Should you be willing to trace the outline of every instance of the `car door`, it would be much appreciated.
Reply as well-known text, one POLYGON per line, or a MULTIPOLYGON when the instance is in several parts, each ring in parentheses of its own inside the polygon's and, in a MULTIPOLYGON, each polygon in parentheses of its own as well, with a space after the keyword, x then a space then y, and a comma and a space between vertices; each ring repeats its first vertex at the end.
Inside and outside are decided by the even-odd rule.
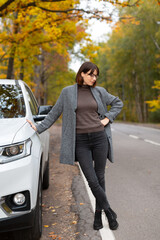
MULTIPOLYGON (((42 133, 38 136, 40 137, 43 149, 43 161, 44 159, 43 166, 45 161, 46 162, 48 160, 49 144, 49 131, 46 131, 42 133)), ((37 102, 32 92, 29 87, 25 85, 26 90, 29 103, 32 114, 34 116, 38 115, 38 107, 39 107, 37 102)))

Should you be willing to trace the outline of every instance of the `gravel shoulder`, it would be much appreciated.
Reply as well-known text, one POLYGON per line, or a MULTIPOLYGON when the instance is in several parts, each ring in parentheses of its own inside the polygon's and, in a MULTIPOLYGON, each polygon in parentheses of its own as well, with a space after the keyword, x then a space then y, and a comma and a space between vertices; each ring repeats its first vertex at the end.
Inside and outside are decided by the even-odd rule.
POLYGON ((64 240, 72 240, 76 239, 77 232, 77 225, 78 217, 74 206, 76 206, 75 200, 72 194, 72 181, 74 177, 79 175, 79 170, 77 165, 73 166, 62 164, 59 163, 60 144, 61 138, 61 125, 56 124, 51 127, 50 132, 50 184, 49 189, 43 191, 43 231, 42 235, 41 240, 53 239, 64 240))

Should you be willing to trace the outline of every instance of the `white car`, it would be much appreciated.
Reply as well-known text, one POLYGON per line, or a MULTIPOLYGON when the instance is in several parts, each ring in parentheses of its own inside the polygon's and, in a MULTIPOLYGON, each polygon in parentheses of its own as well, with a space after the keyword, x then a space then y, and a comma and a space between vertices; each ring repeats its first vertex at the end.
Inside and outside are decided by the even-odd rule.
POLYGON ((4 80, 0 80, 0 233, 11 231, 16 240, 36 240, 40 239, 42 228, 42 209, 41 205, 42 201, 42 188, 45 189, 49 187, 49 132, 46 131, 40 135, 34 131, 26 120, 28 119, 37 123, 41 121, 50 110, 52 106, 38 106, 36 99, 27 84, 20 80, 4 80))

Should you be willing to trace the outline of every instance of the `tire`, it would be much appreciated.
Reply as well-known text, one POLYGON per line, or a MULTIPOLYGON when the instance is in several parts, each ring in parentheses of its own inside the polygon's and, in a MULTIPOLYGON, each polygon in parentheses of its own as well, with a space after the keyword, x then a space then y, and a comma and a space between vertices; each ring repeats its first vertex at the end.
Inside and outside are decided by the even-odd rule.
POLYGON ((42 234, 42 181, 41 172, 40 172, 38 189, 37 202, 36 206, 35 215, 34 227, 32 229, 33 239, 31 240, 39 240, 42 234))
POLYGON ((48 159, 45 171, 43 177, 43 183, 42 186, 43 184, 43 189, 48 189, 49 185, 49 156, 48 159))
POLYGON ((37 197, 37 201, 36 205, 35 212, 34 224, 32 228, 28 229, 20 230, 13 233, 14 238, 12 239, 17 240, 39 240, 42 234, 42 179, 41 174, 40 172, 39 177, 38 192, 37 197))

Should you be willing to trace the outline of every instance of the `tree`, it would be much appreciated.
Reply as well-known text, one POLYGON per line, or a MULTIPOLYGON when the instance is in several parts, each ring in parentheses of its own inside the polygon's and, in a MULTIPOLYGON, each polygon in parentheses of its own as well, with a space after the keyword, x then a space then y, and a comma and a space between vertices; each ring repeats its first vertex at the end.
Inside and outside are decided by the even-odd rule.
MULTIPOLYGON (((80 9, 77 7, 74 8, 72 4, 68 6, 68 5, 64 8, 66 9, 61 8, 62 5, 66 5, 64 4, 68 1, 64 0, 40 0, 34 1, 36 0, 30 0, 26 2, 25 0, 1 0, 0 11, 0 17, 4 17, 5 16, 9 13, 13 13, 14 12, 14 8, 13 7, 17 6, 20 8, 24 8, 26 9, 32 7, 38 8, 49 12, 59 13, 63 13, 70 14, 70 15, 72 18, 77 16, 77 14, 81 16, 82 13, 86 13, 90 15, 95 18, 102 19, 106 19, 106 17, 102 15, 102 13, 100 10, 96 9, 93 11, 88 10, 90 9, 80 9), (51 3, 57 3, 55 2, 60 3, 62 2, 63 3, 59 5, 59 9, 50 9, 49 6, 48 6, 42 4, 51 3)), ((126 7, 139 6, 137 5, 141 3, 141 0, 128 0, 124 1, 118 0, 107 0, 103 2, 107 2, 117 6, 118 5, 124 7, 126 7)), ((78 1, 75 0, 75 4, 79 3, 79 1, 77 0, 78 1)), ((159 0, 156 1, 159 3, 159 0)))
MULTIPOLYGON (((159 110, 160 108, 160 94, 158 94, 158 98, 151 101, 147 101, 147 102, 149 105, 151 109, 149 110, 153 112, 159 110)), ((156 80, 158 81, 155 81, 155 85, 152 87, 159 90, 160 93, 160 81, 156 80)))
MULTIPOLYGON (((69 61, 68 54, 69 56, 68 50, 73 48, 74 44, 86 36, 83 25, 78 23, 78 18, 64 20, 64 13, 50 13, 44 10, 34 7, 23 8, 22 1, 20 7, 18 4, 19 1, 14 1, 13 3, 17 2, 17 4, 14 8, 15 12, 6 14, 4 18, 2 18, 2 25, 0 33, 1 45, 5 50, 5 54, 2 55, 3 61, 6 66, 8 61, 7 78, 20 78, 26 81, 33 89, 38 94, 37 97, 40 103, 46 102, 46 83, 48 74, 44 68, 46 52, 56 52, 60 55, 64 56, 69 61), (37 90, 38 86, 42 86, 41 89, 43 89, 41 92, 37 90), (4 58, 4 56, 9 56, 8 59, 4 58)), ((60 3, 50 3, 46 3, 45 7, 52 9, 60 8, 62 9, 73 5, 74 1, 67 0, 60 7, 60 3)))
MULTIPOLYGON (((4 45, 8 47, 10 57, 8 63, 8 71, 7 78, 13 78, 13 64, 17 51, 21 58, 26 58, 24 59, 19 59, 19 65, 27 58, 32 55, 33 56, 38 55, 40 51, 38 50, 41 48, 48 48, 48 43, 52 43, 52 44, 59 52, 64 51, 64 41, 66 44, 70 44, 76 40, 76 29, 77 19, 68 20, 67 22, 68 26, 66 31, 66 25, 63 19, 63 13, 55 14, 49 13, 43 10, 42 9, 40 13, 38 8, 28 7, 26 8, 22 7, 23 1, 21 1, 21 6, 18 5, 14 7, 15 11, 13 14, 8 13, 6 17, 2 19, 3 26, 3 30, 0 35, 1 41, 4 45), (68 38, 66 42, 66 34, 68 38), (75 40, 73 41, 74 36, 75 40)), ((73 4, 73 1, 67 1, 63 7, 69 6, 73 4)), ((54 5, 50 6, 50 9, 57 7, 55 2, 54 5)), ((46 3, 48 7, 52 3, 46 3)), ((15 1, 11 4, 13 5, 15 1)))
MULTIPOLYGON (((7 74, 7 78, 19 78, 23 79, 38 92, 35 86, 43 85, 42 89, 46 88, 46 82, 49 75, 45 68, 45 63, 47 55, 47 52, 51 52, 68 59, 68 50, 71 50, 76 42, 78 42, 87 37, 85 30, 87 26, 87 20, 93 18, 110 21, 112 20, 112 14, 106 15, 98 9, 91 10, 89 9, 80 9, 78 6, 79 0, 27 0, 29 1, 21 0, 1 0, 0 7, 1 26, 0 33, 0 46, 6 52, 1 57, 3 60, 3 65, 8 65, 7 74)), ((118 1, 120 0, 107 0, 102 2, 110 3, 117 6, 128 7, 138 6, 143 1, 139 0, 118 1)), ((90 41, 89 49, 85 48, 83 50, 86 54, 90 54, 94 48, 90 41)), ((46 101, 45 90, 40 93, 40 102, 46 101)), ((95 59, 95 54, 93 54, 91 59, 95 59)))
POLYGON ((155 0, 150 0, 145 2, 137 8, 123 8, 120 12, 120 19, 115 26, 109 40, 105 44, 104 42, 101 49, 98 53, 97 63, 103 64, 99 66, 102 69, 105 65, 106 73, 103 73, 103 84, 105 84, 106 88, 111 89, 113 93, 118 94, 123 99, 124 103, 123 119, 142 122, 149 120, 149 113, 146 101, 155 97, 157 92, 151 89, 155 79, 159 78, 159 73, 156 56, 158 52, 155 42, 158 44, 159 41, 157 35, 159 30, 157 23, 159 18, 160 10, 157 6, 155 0), (106 55, 106 61, 102 63, 99 60, 102 56, 103 60, 106 55))
MULTIPOLYGON (((155 112, 156 114, 156 111, 159 116, 160 104, 160 80, 154 80, 156 81, 154 81, 154 86, 151 88, 156 89, 157 89, 157 95, 155 99, 148 101, 145 102, 149 105, 150 109, 148 109, 152 112, 155 112)), ((158 53, 156 55, 157 69, 158 67, 159 73, 159 79, 160 79, 160 28, 159 26, 160 22, 157 22, 157 26, 158 30, 156 34, 156 38, 152 36, 152 39, 154 43, 158 53)), ((158 119, 160 119, 160 118, 155 117, 158 119)))
MULTIPOLYGON (((60 22, 64 22, 66 19, 72 21, 78 21, 84 19, 82 13, 86 13, 88 16, 88 18, 95 18, 100 19, 111 20, 111 15, 105 17, 102 12, 97 9, 93 11, 78 8, 77 5, 80 1, 68 0, 65 1, 61 0, 30 0, 26 2, 25 0, 2 0, 0 7, 0 16, 4 20, 4 24, 6 24, 12 35, 9 39, 7 38, 8 32, 8 31, 2 33, 1 36, 2 42, 8 46, 9 44, 9 58, 8 65, 7 78, 11 78, 14 77, 13 69, 14 61, 14 57, 16 53, 17 44, 27 39, 27 35, 30 35, 32 40, 32 35, 37 35, 34 33, 44 30, 48 33, 54 32, 53 29, 53 21, 56 26, 60 22), (26 26, 27 21, 33 22, 33 24, 28 24, 30 27, 27 29, 23 27, 26 26), (48 25, 48 21, 52 26, 50 32, 47 31, 51 28, 44 27, 48 25), (10 28, 7 23, 9 18, 10 28), (35 23, 34 18, 38 21, 35 23), (7 45, 7 39, 9 40, 7 45), (22 22, 24 25, 22 26, 22 22)), ((105 2, 109 2, 117 5, 128 6, 134 6, 141 2, 141 0, 130 0, 122 2, 118 0, 114 1, 113 0, 109 0, 105 2)), ((24 59, 20 59, 20 74, 23 78, 24 64, 24 59)), ((43 41, 40 37, 41 41, 33 44, 36 45, 41 44, 54 40, 44 38, 43 41)))

